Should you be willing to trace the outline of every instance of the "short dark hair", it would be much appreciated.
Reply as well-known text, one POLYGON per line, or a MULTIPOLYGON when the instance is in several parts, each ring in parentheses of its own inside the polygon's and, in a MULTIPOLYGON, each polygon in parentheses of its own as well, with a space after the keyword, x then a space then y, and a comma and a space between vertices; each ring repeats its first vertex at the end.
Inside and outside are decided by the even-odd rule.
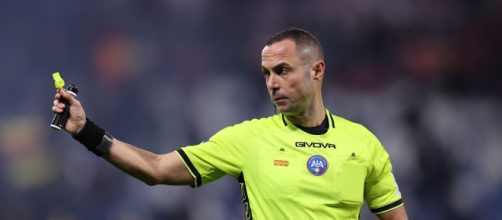
POLYGON ((313 59, 317 59, 324 60, 324 54, 321 46, 319 42, 314 35, 303 29, 293 27, 275 34, 266 42, 266 46, 269 46, 273 44, 286 39, 290 39, 294 42, 296 46, 296 50, 298 54, 303 55, 307 55, 305 54, 300 54, 300 50, 310 53, 307 54, 312 55, 314 55, 309 58, 313 59))

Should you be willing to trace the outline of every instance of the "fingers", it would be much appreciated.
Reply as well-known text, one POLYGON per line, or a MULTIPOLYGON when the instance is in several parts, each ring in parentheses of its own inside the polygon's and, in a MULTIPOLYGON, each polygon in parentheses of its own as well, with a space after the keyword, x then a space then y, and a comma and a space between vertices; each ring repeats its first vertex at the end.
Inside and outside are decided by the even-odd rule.
POLYGON ((53 106, 52 109, 53 112, 58 113, 62 113, 64 108, 60 108, 56 106, 53 106))
POLYGON ((65 104, 59 101, 59 99, 54 99, 53 104, 52 111, 54 112, 58 112, 58 113, 62 112, 65 107, 65 104))
POLYGON ((80 104, 76 98, 67 91, 63 89, 58 89, 54 97, 54 105, 56 105, 62 101, 59 100, 63 99, 66 101, 68 105, 74 105, 74 104, 78 105, 80 104))
POLYGON ((67 101, 68 105, 70 105, 75 102, 75 98, 70 94, 63 89, 58 89, 54 97, 52 111, 58 113, 64 112, 63 111, 66 105, 62 102, 59 100, 62 98, 67 101))
POLYGON ((59 113, 62 112, 65 106, 65 104, 60 102, 59 100, 61 96, 58 90, 58 94, 57 92, 54 97, 52 111, 55 112, 59 113))
POLYGON ((60 89, 56 95, 57 97, 58 93, 60 95, 57 99, 62 96, 62 98, 64 98, 70 105, 75 102, 75 97, 73 96, 65 90, 64 89, 60 89))

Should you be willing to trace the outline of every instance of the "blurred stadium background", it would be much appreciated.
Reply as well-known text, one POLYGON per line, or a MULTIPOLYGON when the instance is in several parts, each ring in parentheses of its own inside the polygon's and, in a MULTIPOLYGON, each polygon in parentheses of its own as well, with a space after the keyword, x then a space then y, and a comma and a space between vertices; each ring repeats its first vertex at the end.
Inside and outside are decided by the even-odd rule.
MULTIPOLYGON (((390 153, 396 175, 411 219, 458 219, 502 219, 502 105, 502 1, 486 0, 343 0, 283 1, 279 0, 233 1, 174 0, 50 1, 0 0, 0 219, 108 219, 112 220, 159 219, 245 219, 237 182, 229 177, 196 190, 183 186, 148 186, 124 174, 88 152, 67 135, 48 128, 54 91, 51 73, 59 70, 67 83, 76 83, 80 88, 80 100, 84 103, 88 115, 120 139, 156 152, 168 152, 183 146, 198 143, 223 127, 251 118, 273 114, 260 71, 260 53, 264 42, 277 31, 293 26, 305 28, 317 35, 326 52, 327 74, 324 88, 326 105, 336 114, 364 124, 380 138, 390 153)), ((363 208, 362 219, 376 219, 363 208)))

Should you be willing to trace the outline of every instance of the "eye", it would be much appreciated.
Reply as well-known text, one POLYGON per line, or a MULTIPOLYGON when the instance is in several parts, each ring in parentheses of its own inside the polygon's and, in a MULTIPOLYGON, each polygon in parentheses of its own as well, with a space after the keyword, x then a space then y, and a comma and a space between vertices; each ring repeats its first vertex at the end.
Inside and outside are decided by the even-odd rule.
POLYGON ((268 70, 264 69, 261 70, 263 75, 265 78, 269 78, 270 74, 270 72, 268 70))
POLYGON ((289 72, 289 69, 288 68, 283 66, 283 67, 280 68, 280 72, 278 73, 283 73, 281 74, 289 72))
POLYGON ((273 70, 276 74, 281 75, 289 73, 291 69, 286 65, 280 65, 276 66, 273 70))

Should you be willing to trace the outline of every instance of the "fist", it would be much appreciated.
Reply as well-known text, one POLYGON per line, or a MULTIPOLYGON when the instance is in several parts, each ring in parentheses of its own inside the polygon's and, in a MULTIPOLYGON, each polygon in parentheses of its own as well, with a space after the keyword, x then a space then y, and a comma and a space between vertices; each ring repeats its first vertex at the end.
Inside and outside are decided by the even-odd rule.
POLYGON ((69 107, 69 111, 70 115, 65 125, 64 129, 71 134, 74 135, 81 131, 84 126, 86 122, 86 118, 84 110, 80 102, 73 96, 64 89, 58 89, 54 97, 54 100, 52 110, 55 113, 62 113, 66 105, 61 101, 65 99, 69 107))

